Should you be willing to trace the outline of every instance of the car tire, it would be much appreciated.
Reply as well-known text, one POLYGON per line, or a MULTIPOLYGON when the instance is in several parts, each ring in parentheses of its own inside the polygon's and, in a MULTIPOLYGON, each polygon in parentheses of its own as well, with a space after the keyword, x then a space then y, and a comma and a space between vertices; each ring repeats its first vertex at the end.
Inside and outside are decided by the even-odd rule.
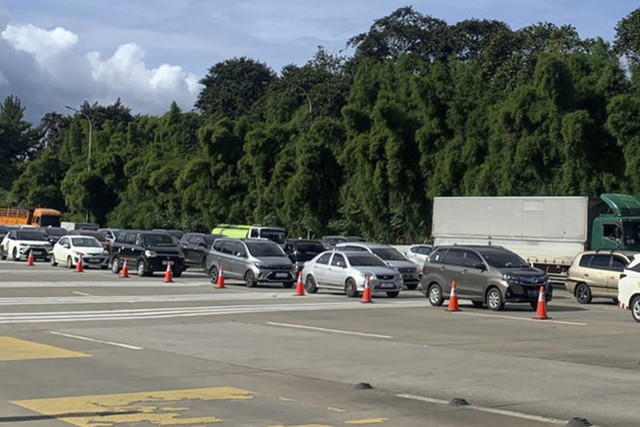
POLYGON ((398 291, 391 291, 386 293, 389 298, 397 298, 399 296, 400 292, 398 291))
POLYGON ((212 285, 216 285, 217 283, 218 274, 218 270, 216 266, 213 266, 209 269, 208 274, 209 280, 212 285))
POLYGON ((354 279, 350 278, 348 278, 345 284, 345 292, 346 296, 350 298, 354 298, 358 296, 358 292, 356 283, 354 279))
POLYGON ((482 301, 472 301, 472 304, 474 308, 482 308, 484 306, 484 302, 482 301))
POLYGON ((503 309, 504 305, 504 300, 501 291, 496 287, 492 287, 487 291, 486 298, 486 304, 490 310, 495 311, 499 311, 503 309))
POLYGON ((440 306, 443 304, 444 300, 443 294, 441 286, 437 283, 432 283, 428 288, 426 295, 429 301, 432 306, 440 306))
POLYGON ((67 268, 72 269, 74 267, 72 257, 70 256, 68 256, 66 262, 66 266, 67 268))
POLYGON ((306 291, 310 294, 314 294, 318 292, 318 288, 314 278, 314 277, 310 275, 306 277, 305 286, 306 291))
POLYGON ((50 263, 52 267, 58 266, 57 265, 58 263, 56 261, 55 256, 56 255, 52 254, 50 259, 50 263))
POLYGON ((592 299, 592 295, 591 290, 588 285, 584 284, 585 283, 581 283, 576 286, 575 293, 576 300, 581 304, 589 304, 592 299))
POLYGON ((6 260, 7 258, 7 254, 5 252, 4 248, 0 246, 0 259, 2 260, 6 260))
POLYGON ((285 288, 290 289, 288 288, 293 288, 293 287, 295 283, 296 282, 283 282, 284 289, 285 288))
POLYGON ((180 278, 182 276, 183 270, 179 268, 174 268, 173 270, 172 268, 173 276, 176 278, 180 278))
POLYGON ((113 257, 113 258, 111 261, 111 270, 113 274, 118 274, 120 271, 120 265, 119 258, 117 257, 113 257))
POLYGON ((406 285, 407 289, 410 290, 414 290, 416 289, 418 285, 416 284, 412 284, 410 285, 406 285))
POLYGON ((208 273, 207 268, 206 259, 206 255, 204 258, 203 256, 202 265, 202 271, 206 274, 208 273))
POLYGON ((146 264, 144 260, 139 260, 137 264, 136 269, 138 276, 141 277, 148 276, 149 274, 146 264))
POLYGON ((533 311, 537 311, 538 301, 536 300, 531 300, 530 303, 530 305, 533 311))
POLYGON ((17 252, 17 248, 14 247, 13 252, 12 250, 12 255, 13 261, 19 261, 19 258, 17 252))
POLYGON ((255 275, 252 270, 248 270, 245 274, 244 277, 245 285, 250 288, 253 287, 257 286, 257 282, 255 276, 255 275))
POLYGON ((632 316, 632 317, 636 322, 640 322, 640 295, 636 295, 631 301, 630 308, 632 316))

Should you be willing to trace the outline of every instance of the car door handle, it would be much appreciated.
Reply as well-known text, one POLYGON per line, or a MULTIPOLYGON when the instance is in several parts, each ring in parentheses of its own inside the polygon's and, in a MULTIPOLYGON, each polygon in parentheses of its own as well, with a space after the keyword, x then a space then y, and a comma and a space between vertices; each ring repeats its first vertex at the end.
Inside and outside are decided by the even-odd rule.
POLYGON ((463 269, 461 272, 461 274, 465 274, 469 271, 467 269, 463 269))
POLYGON ((585 272, 584 277, 589 277, 589 274, 586 274, 585 272))

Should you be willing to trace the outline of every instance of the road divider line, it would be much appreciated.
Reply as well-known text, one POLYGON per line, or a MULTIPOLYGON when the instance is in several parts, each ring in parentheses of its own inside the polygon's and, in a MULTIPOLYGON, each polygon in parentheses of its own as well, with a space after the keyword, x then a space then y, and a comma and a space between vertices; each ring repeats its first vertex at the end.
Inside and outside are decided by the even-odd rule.
POLYGON ((361 332, 341 330, 310 326, 293 324, 282 323, 274 322, 266 322, 267 325, 273 326, 290 328, 316 331, 334 333, 346 335, 351 335, 369 337, 385 339, 392 339, 393 336, 374 334, 361 332))
POLYGON ((73 291, 72 293, 77 295, 84 296, 94 296, 88 293, 76 291, 73 291))
POLYGON ((471 313, 467 312, 459 312, 458 315, 464 315, 471 316, 492 318, 505 319, 517 320, 522 321, 532 322, 541 324, 550 323, 566 325, 575 326, 587 326, 587 323, 566 321, 554 320, 551 319, 543 320, 504 315, 492 314, 471 313))
MULTIPOLYGON (((563 420, 547 417, 529 414, 515 411, 472 405, 467 405, 465 406, 458 407, 458 409, 469 410, 516 418, 558 425, 567 425, 568 420, 563 420)), ((395 397, 441 405, 449 405, 449 402, 444 400, 431 398, 417 395, 402 393, 404 394, 397 394, 395 397)))
POLYGON ((134 350, 143 350, 143 348, 141 347, 110 341, 106 341, 93 338, 64 333, 53 331, 48 332, 53 335, 61 336, 76 339, 92 342, 110 345, 129 349, 134 350))

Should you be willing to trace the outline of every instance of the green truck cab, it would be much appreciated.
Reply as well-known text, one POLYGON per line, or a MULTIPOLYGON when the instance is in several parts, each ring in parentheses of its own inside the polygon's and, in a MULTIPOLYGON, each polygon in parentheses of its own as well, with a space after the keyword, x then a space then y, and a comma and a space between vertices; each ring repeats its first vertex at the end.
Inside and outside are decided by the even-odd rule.
POLYGON ((232 238, 242 239, 251 238, 265 238, 274 241, 280 245, 284 245, 287 237, 287 231, 285 228, 276 226, 242 225, 220 224, 215 227, 210 234, 217 234, 232 238))
POLYGON ((602 194, 599 201, 594 201, 590 207, 591 224, 592 224, 589 241, 591 250, 614 249, 640 252, 640 198, 631 195, 615 194, 602 194))

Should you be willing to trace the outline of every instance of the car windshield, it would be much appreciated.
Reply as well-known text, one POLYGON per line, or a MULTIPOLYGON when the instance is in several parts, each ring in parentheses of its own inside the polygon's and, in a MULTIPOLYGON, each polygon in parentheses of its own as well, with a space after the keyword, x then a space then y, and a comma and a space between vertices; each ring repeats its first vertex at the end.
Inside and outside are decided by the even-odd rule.
POLYGON ((261 235, 260 237, 268 239, 273 241, 279 244, 281 244, 285 243, 286 235, 286 233, 280 230, 270 229, 262 229, 261 231, 261 235))
POLYGON ((404 256, 394 248, 377 248, 372 250, 376 255, 384 260, 393 261, 401 260, 405 260, 404 256))
POLYGON ((250 253, 255 257, 279 257, 284 256, 284 252, 282 250, 277 244, 269 242, 245 242, 248 248, 250 253))
POLYGON ((498 268, 523 268, 529 266, 524 260, 514 253, 503 251, 489 251, 481 253, 488 264, 493 267, 498 268))
POLYGON ((41 241, 46 241, 46 236, 43 232, 37 231, 17 231, 16 236, 17 240, 41 241))
POLYGON ((92 237, 75 237, 71 239, 72 241, 73 246, 78 247, 86 247, 90 248, 95 247, 99 248, 102 247, 102 246, 99 241, 92 237))
POLYGON ((213 244, 216 239, 220 238, 219 236, 215 235, 205 235, 204 237, 207 247, 209 247, 213 244))
POLYGON ((84 230, 78 233, 80 234, 80 235, 93 237, 99 241, 102 242, 106 242, 106 236, 104 233, 95 231, 88 231, 84 230))
POLYGON ((167 234, 148 234, 145 236, 146 242, 149 246, 164 247, 176 247, 177 245, 174 239, 171 235, 167 234))
POLYGON ((628 248, 633 248, 635 249, 640 248, 640 222, 632 222, 628 221, 623 223, 624 243, 628 248))
POLYGON ((371 255, 361 254, 356 255, 349 255, 348 258, 351 266, 376 266, 385 267, 386 265, 382 260, 375 256, 371 255))
POLYGON ((299 242, 295 244, 294 243, 294 248, 298 251, 304 253, 316 253, 316 254, 324 251, 324 247, 322 244, 314 242, 299 242))
POLYGON ((47 228, 45 231, 48 236, 53 236, 57 237, 66 235, 69 232, 65 229, 61 228, 47 228))
POLYGON ((60 217, 54 216, 42 216, 40 220, 40 226, 45 227, 51 226, 52 227, 60 227, 61 223, 60 217))

